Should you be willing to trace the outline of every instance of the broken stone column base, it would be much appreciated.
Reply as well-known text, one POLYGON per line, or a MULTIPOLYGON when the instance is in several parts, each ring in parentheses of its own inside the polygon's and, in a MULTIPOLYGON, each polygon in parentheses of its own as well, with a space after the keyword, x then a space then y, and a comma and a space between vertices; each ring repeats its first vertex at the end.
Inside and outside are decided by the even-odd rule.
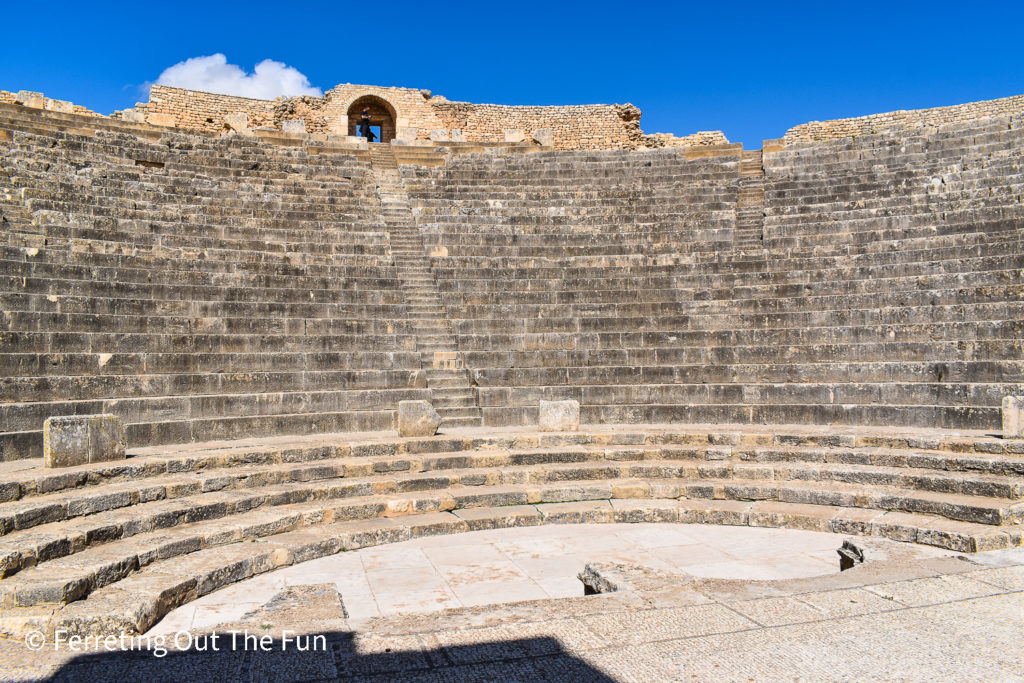
POLYGON ((549 401, 541 400, 539 404, 539 427, 541 431, 576 431, 579 427, 580 403, 574 400, 549 401))
POLYGON ((398 414, 398 431, 400 437, 411 437, 434 436, 442 420, 440 416, 433 408, 429 401, 421 400, 399 401, 398 414))
POLYGON ((65 467, 126 458, 126 436, 124 424, 118 416, 109 414, 48 417, 44 423, 44 466, 49 467, 65 467))

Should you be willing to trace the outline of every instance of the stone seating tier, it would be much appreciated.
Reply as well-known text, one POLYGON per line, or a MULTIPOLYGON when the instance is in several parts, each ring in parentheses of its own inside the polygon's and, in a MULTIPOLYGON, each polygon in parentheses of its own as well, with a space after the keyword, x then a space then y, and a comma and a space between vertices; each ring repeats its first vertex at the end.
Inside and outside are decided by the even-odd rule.
POLYGON ((707 219, 727 208, 735 212, 736 158, 684 159, 679 153, 534 155, 496 159, 470 155, 433 169, 401 169, 453 332, 476 381, 485 424, 528 424, 536 420, 537 400, 580 399, 585 421, 703 420, 966 425, 998 422, 1000 394, 1018 391, 1024 378, 1016 361, 1021 348, 1021 234, 1019 132, 1005 133, 1005 122, 984 122, 915 137, 903 148, 895 135, 786 149, 766 155, 765 249, 760 258, 737 262, 720 254, 735 220, 727 216, 712 233, 707 219), (958 169, 957 189, 936 200, 933 180, 942 168, 947 176, 965 156, 985 161, 958 169), (685 223, 695 197, 711 202, 694 210, 695 225, 685 223))
POLYGON ((51 132, 37 135, 17 132, 3 146, 6 179, 16 186, 30 221, 4 232, 9 246, 0 249, 4 288, 0 295, 8 315, 0 358, 4 433, 0 440, 4 459, 40 454, 42 420, 52 415, 112 411, 126 419, 132 443, 161 443, 258 434, 391 428, 398 401, 430 398, 385 229, 366 163, 345 155, 309 158, 302 151, 237 140, 204 140, 168 134, 155 141, 108 133, 88 136, 51 132))
MULTIPOLYGON (((384 146, 365 152, 318 154, 314 145, 283 146, 248 137, 210 138, 103 124, 88 131, 82 121, 0 108, 4 241, 0 247, 0 299, 6 312, 0 381, 20 398, 4 408, 20 445, 41 415, 115 407, 131 417, 129 432, 151 444, 170 437, 202 440, 204 427, 238 434, 249 419, 262 434, 300 424, 304 409, 314 418, 301 431, 324 428, 320 411, 347 405, 387 424, 392 397, 429 397, 462 366, 477 385, 459 387, 458 411, 479 405, 488 424, 520 424, 533 419, 540 398, 578 398, 587 421, 703 420, 917 424, 973 427, 997 425, 1000 394, 1021 392, 1021 295, 1020 133, 1013 121, 985 121, 895 137, 889 134, 743 154, 733 147, 692 159, 685 150, 450 154, 440 166, 399 165, 394 185, 376 167, 394 169, 397 156, 384 146), (764 165, 763 249, 752 249, 749 177, 764 165), (336 360, 340 354, 359 352, 360 363, 336 360)), ((9 448, 7 458, 33 452, 9 448)))
POLYGON ((0 632, 17 637, 32 629, 68 628, 75 633, 142 632, 172 608, 218 588, 280 566, 351 549, 439 533, 544 523, 665 521, 801 528, 920 542, 964 552, 1020 546, 1024 538, 1024 454, 1017 444, 973 433, 899 430, 784 428, 622 426, 571 433, 472 430, 426 438, 398 439, 379 434, 345 435, 134 449, 127 460, 48 471, 32 460, 0 467, 0 632))
POLYGON ((798 241, 807 244, 835 240, 835 229, 842 226, 848 234, 873 229, 875 223, 890 223, 903 228, 926 227, 929 221, 939 226, 947 222, 975 222, 980 230, 991 223, 1013 224, 1024 216, 1018 197, 1024 185, 1024 170, 1018 150, 1024 142, 1020 116, 996 118, 932 131, 893 131, 820 144, 800 143, 766 155, 765 218, 766 245, 773 247, 798 241))

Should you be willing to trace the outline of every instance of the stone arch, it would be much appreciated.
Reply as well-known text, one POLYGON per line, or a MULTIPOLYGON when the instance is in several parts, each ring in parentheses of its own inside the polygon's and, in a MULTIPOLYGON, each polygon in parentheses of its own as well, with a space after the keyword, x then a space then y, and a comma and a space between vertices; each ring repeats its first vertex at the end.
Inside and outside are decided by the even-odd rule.
POLYGON ((380 139, 376 142, 388 143, 396 137, 397 112, 392 104, 384 98, 374 95, 364 95, 354 99, 346 109, 348 135, 353 136, 359 135, 358 128, 362 109, 367 106, 370 111, 371 123, 375 126, 381 126, 380 139))

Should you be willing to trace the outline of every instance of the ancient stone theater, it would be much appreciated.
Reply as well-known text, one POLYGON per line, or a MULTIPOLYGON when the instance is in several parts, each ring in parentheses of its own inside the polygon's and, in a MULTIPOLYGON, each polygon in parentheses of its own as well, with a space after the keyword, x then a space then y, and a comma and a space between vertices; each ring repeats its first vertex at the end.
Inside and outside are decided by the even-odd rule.
MULTIPOLYGON (((997 591, 1020 590, 1021 573, 1001 582, 964 558, 1020 547, 1024 535, 1024 96, 798 125, 752 151, 716 132, 645 134, 635 105, 509 106, 452 101, 428 90, 343 84, 319 96, 257 100, 153 85, 148 102, 105 116, 34 91, 0 92, 0 635, 141 635, 194 602, 261 578, 397 543, 465 543, 472 533, 599 522, 607 529, 680 525, 725 536, 739 528, 775 533, 832 532, 837 566, 811 586, 778 585, 770 596, 867 589, 875 557, 890 557, 894 582, 955 577, 997 591), (359 135, 364 110, 376 143, 359 135)), ((648 616, 670 633, 688 608, 703 610, 684 623, 746 633, 771 621, 746 603, 770 597, 766 590, 713 588, 595 553, 579 571, 577 598, 516 603, 493 613, 465 602, 421 621, 391 615, 389 647, 334 662, 333 677, 364 661, 377 673, 464 666, 455 634, 512 630, 519 648, 500 655, 542 677, 551 638, 573 654, 579 681, 614 669, 622 648, 643 642, 648 616), (388 659, 392 646, 425 659, 388 659)), ((293 587, 243 618, 273 631, 305 600, 301 621, 346 624, 356 601, 322 586, 293 587)), ((915 606, 895 589, 876 607, 915 606)), ((838 604, 821 598, 816 619, 838 604)))

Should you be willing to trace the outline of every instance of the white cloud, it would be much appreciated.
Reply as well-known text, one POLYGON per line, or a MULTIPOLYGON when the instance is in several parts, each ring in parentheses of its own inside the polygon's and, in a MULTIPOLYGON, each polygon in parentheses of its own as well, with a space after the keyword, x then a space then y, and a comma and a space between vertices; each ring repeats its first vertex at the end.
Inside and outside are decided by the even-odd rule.
POLYGON ((266 59, 255 66, 253 73, 248 74, 238 65, 228 63, 224 54, 218 53, 213 55, 193 57, 165 69, 157 80, 157 84, 216 93, 263 99, 273 99, 279 96, 293 97, 303 95, 322 96, 322 89, 311 86, 307 77, 296 69, 281 62, 266 59))

